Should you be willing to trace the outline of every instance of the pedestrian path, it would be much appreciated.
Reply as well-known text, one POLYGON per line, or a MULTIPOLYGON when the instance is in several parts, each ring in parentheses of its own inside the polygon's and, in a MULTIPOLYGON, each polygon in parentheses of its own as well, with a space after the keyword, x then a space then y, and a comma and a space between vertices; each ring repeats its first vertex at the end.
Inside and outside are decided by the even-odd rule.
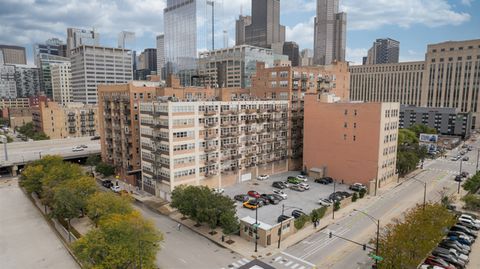
POLYGON ((250 260, 245 258, 243 258, 238 260, 234 262, 233 262, 226 267, 221 268, 221 269, 234 268, 238 268, 250 262, 250 260))
POLYGON ((453 170, 442 169, 438 168, 428 168, 428 170, 432 171, 443 172, 453 175, 456 175, 460 172, 457 170, 453 171, 453 170))
POLYGON ((271 265, 276 268, 283 269, 289 268, 292 269, 310 269, 315 268, 315 265, 310 263, 309 262, 293 256, 287 253, 283 252, 282 251, 279 255, 271 259, 270 264, 271 265))

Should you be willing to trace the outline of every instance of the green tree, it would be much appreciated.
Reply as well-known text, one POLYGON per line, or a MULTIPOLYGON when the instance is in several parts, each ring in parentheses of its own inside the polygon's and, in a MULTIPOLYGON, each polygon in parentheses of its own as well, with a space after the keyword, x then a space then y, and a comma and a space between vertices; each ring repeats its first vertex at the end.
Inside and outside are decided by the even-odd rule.
POLYGON ((134 268, 156 268, 155 261, 156 253, 160 248, 159 243, 163 240, 163 236, 160 232, 156 230, 152 222, 146 220, 136 211, 129 214, 123 215, 116 214, 101 220, 98 228, 91 231, 86 235, 75 242, 73 245, 74 252, 86 268, 100 268, 104 269, 111 268, 123 268, 127 269, 134 268))
POLYGON ((97 186, 95 181, 92 177, 84 176, 77 179, 73 179, 68 181, 64 183, 65 187, 73 190, 73 195, 72 199, 77 200, 78 209, 80 210, 83 216, 84 216, 88 201, 93 194, 97 192, 97 186))
POLYGON ((128 196, 119 196, 111 192, 97 192, 90 197, 87 202, 87 214, 90 219, 97 225, 101 219, 108 217, 114 214, 128 214, 132 212, 133 208, 131 205, 131 198, 128 196))
POLYGON ((408 130, 413 131, 416 135, 416 137, 419 137, 421 133, 430 134, 435 134, 437 133, 436 129, 428 127, 427 125, 421 124, 416 124, 409 127, 408 130))
POLYGON ((305 215, 301 215, 301 216, 296 219, 295 218, 294 225, 297 230, 298 230, 302 229, 304 226, 309 220, 309 216, 305 215))
POLYGON ((340 201, 336 201, 333 206, 333 210, 336 211, 338 211, 339 210, 341 205, 340 201))
POLYGON ((444 230, 448 228, 455 223, 454 215, 450 213, 447 209, 440 204, 427 204, 425 210, 423 210, 423 205, 418 205, 414 208, 406 212, 403 218, 394 220, 393 223, 389 224, 382 228, 379 243, 379 255, 385 259, 379 263, 378 268, 398 269, 409 268, 416 268, 421 262, 442 239, 444 236, 444 230))
POLYGON ((476 193, 480 188, 480 172, 478 172, 470 178, 463 184, 463 188, 469 192, 472 193, 476 193))
POLYGON ((107 177, 111 176, 115 174, 115 167, 113 167, 113 166, 103 162, 101 162, 96 165, 95 170, 96 172, 100 173, 106 177, 107 177))
POLYGON ((358 199, 358 195, 355 191, 355 193, 353 193, 351 200, 352 198, 352 202, 356 202, 358 199))
POLYGON ((480 211, 480 196, 476 194, 467 194, 467 195, 462 198, 462 199, 465 203, 465 209, 475 211, 480 211))
POLYGON ((220 216, 220 225, 222 229, 223 234, 228 235, 226 236, 237 233, 239 230, 239 222, 235 212, 226 212, 220 216))
POLYGON ((66 162, 62 162, 48 167, 42 179, 42 201, 47 205, 51 205, 54 195, 56 187, 61 185, 64 182, 71 180, 78 179, 84 176, 84 173, 81 167, 77 164, 66 162))
POLYGON ((44 132, 35 130, 35 127, 32 122, 29 122, 19 128, 18 127, 18 132, 24 135, 29 138, 30 138, 34 140, 46 140, 50 139, 44 132))
POLYGON ((102 161, 100 155, 91 155, 87 158, 86 163, 86 165, 92 166, 96 166, 98 164, 102 161))
POLYGON ((62 157, 58 156, 47 155, 43 158, 30 163, 25 167, 21 175, 20 180, 20 186, 24 187, 29 193, 34 192, 38 193, 41 197, 43 190, 44 179, 48 176, 51 170, 58 166, 62 165, 63 161, 62 157))

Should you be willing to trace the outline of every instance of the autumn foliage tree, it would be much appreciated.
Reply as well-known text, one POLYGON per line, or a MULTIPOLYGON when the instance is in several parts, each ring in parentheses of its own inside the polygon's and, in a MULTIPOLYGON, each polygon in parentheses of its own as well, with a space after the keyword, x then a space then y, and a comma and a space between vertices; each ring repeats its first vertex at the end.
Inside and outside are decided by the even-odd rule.
POLYGON ((87 214, 90 219, 98 226, 99 221, 110 216, 114 214, 128 214, 132 212, 133 208, 131 204, 131 198, 128 196, 119 196, 113 193, 109 192, 97 192, 88 199, 87 204, 87 214))

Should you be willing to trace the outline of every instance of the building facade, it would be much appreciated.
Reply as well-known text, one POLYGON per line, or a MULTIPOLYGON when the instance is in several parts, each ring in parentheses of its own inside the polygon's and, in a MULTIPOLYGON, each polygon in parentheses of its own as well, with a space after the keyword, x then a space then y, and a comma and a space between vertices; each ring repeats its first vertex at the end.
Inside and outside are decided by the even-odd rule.
POLYGON ((200 75, 204 81, 204 84, 213 87, 218 87, 227 88, 234 87, 249 88, 253 85, 251 81, 256 72, 256 65, 258 61, 264 62, 269 66, 273 66, 275 56, 272 51, 273 50, 246 45, 241 45, 230 48, 200 53, 198 66, 200 75))
POLYGON ((1 98, 0 101, 0 109, 7 108, 28 108, 30 107, 29 98, 23 98, 7 99, 1 98))
POLYGON ((322 65, 326 65, 330 64, 334 61, 345 61, 346 39, 346 24, 347 18, 346 13, 343 12, 339 13, 339 0, 317 0, 317 13, 315 19, 314 26, 314 64, 322 65))
POLYGON ((10 128, 14 130, 21 127, 26 124, 32 122, 32 112, 30 108, 8 108, 8 113, 10 128))
POLYGON ((67 31, 67 53, 66 57, 70 57, 71 53, 72 50, 82 45, 93 46, 99 46, 100 41, 100 37, 99 33, 95 32, 95 30, 89 30, 73 28, 68 28, 67 31))
POLYGON ((302 169, 303 142, 304 112, 304 95, 310 93, 314 94, 325 93, 330 93, 342 100, 348 100, 349 94, 350 76, 348 70, 348 64, 345 62, 338 62, 328 66, 297 67, 285 66, 278 66, 267 68, 261 63, 257 63, 257 73, 253 81, 253 86, 251 90, 252 96, 263 99, 278 100, 289 100, 291 113, 290 116, 291 132, 290 137, 291 141, 289 145, 290 170, 297 170, 302 169))
POLYGON ((0 98, 3 99, 16 99, 17 97, 17 87, 15 77, 15 67, 14 65, 4 64, 0 64, 0 98))
POLYGON ((283 45, 283 55, 287 55, 289 60, 290 61, 292 66, 295 67, 300 65, 299 47, 297 43, 292 41, 288 41, 290 42, 285 42, 283 45))
POLYGON ((372 47, 368 51, 368 55, 366 60, 364 64, 383 64, 398 63, 399 61, 400 42, 389 38, 385 38, 383 39, 378 39, 374 42, 372 47))
POLYGON ((142 170, 143 179, 142 189, 157 196, 170 200, 170 194, 175 187, 183 184, 192 185, 203 185, 219 188, 256 178, 258 174, 266 173, 271 174, 288 170, 288 101, 214 101, 178 102, 165 99, 164 101, 144 102, 140 103, 141 123, 142 170))
POLYGON ((400 111, 399 128, 408 128, 413 125, 420 124, 436 129, 438 134, 454 136, 461 136, 464 138, 470 138, 472 126, 472 112, 459 112, 454 108, 434 108, 420 107, 401 105, 400 111))
POLYGON ((313 66, 313 50, 311 49, 303 49, 300 53, 300 59, 299 66, 313 66))
POLYGON ((329 176, 344 184, 362 183, 368 186, 370 193, 386 184, 397 180, 396 167, 398 131, 400 107, 399 103, 356 103, 344 102, 332 103, 320 102, 318 95, 306 95, 305 100, 305 117, 303 166, 307 172, 318 173, 322 176, 329 176))
POLYGON ((60 104, 65 104, 73 102, 73 97, 71 87, 71 81, 72 75, 70 62, 64 62, 66 63, 51 64, 51 69, 52 91, 53 101, 54 101, 60 104))
POLYGON ((138 63, 137 68, 135 71, 135 80, 146 80, 147 76, 150 75, 156 75, 157 73, 157 50, 153 48, 147 48, 139 55, 139 59, 138 63))
POLYGON ((161 76, 160 77, 160 80, 164 80, 166 78, 165 69, 165 38, 164 34, 163 34, 156 36, 156 40, 157 66, 157 75, 161 76))
POLYGON ((38 68, 32 66, 24 65, 15 65, 15 76, 17 95, 19 97, 26 97, 33 96, 39 94, 40 90, 40 72, 38 68))
POLYGON ((240 15, 238 19, 236 21, 236 43, 235 41, 236 46, 242 45, 246 44, 246 26, 250 25, 252 23, 252 19, 251 16, 246 16, 240 15))
POLYGON ((39 60, 39 56, 41 53, 44 54, 57 55, 55 56, 67 57, 66 52, 66 46, 63 41, 57 38, 52 38, 47 40, 43 43, 38 43, 34 44, 33 48, 34 58, 35 65, 38 67, 40 66, 39 60))
POLYGON ((3 59, 2 59, 4 64, 16 64, 25 65, 27 64, 26 55, 26 51, 24 47, 7 45, 1 45, 0 43, 0 49, 2 56, 3 54, 3 59))
POLYGON ((98 100, 97 93, 97 86, 100 84, 117 84, 126 83, 133 79, 132 60, 131 50, 102 47, 88 46, 83 45, 76 48, 71 51, 71 64, 72 76, 71 83, 72 87, 73 101, 88 104, 96 104, 98 100))
POLYGON ((31 108, 32 114, 32 119, 36 130, 43 132, 52 139, 61 139, 73 137, 85 137, 98 135, 98 110, 96 106, 86 105, 79 103, 70 103, 65 105, 61 105, 55 102, 45 102, 41 101, 38 107, 31 108))
POLYGON ((51 99, 53 99, 52 79, 51 72, 51 64, 62 64, 71 62, 69 58, 48 54, 40 53, 38 59, 39 59, 40 79, 40 86, 41 92, 47 96, 51 99))

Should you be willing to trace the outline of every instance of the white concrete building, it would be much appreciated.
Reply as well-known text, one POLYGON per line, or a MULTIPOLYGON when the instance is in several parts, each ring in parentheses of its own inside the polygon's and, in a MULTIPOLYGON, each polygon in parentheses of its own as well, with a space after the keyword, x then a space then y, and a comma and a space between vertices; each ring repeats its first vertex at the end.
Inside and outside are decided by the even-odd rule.
POLYGON ((66 104, 72 102, 71 78, 72 76, 71 69, 71 65, 69 62, 63 63, 51 64, 51 74, 52 84, 53 100, 58 103, 62 104, 66 104))

